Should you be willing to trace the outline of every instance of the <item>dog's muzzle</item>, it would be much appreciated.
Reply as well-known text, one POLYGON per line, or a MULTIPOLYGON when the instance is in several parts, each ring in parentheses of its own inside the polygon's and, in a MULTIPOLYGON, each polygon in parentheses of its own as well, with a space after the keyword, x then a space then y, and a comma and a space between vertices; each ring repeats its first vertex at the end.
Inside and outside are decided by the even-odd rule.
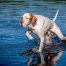
POLYGON ((20 26, 23 27, 23 16, 20 21, 20 26))
POLYGON ((24 22, 20 21, 20 26, 23 27, 23 23, 24 22))

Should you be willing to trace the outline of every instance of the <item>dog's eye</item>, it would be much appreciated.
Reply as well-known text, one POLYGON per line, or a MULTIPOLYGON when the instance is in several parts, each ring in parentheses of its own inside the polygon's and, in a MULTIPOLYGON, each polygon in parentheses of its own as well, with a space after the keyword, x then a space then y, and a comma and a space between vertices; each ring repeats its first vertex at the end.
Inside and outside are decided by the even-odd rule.
POLYGON ((21 20, 23 20, 23 17, 21 17, 21 20))
POLYGON ((28 19, 30 18, 25 18, 28 19))

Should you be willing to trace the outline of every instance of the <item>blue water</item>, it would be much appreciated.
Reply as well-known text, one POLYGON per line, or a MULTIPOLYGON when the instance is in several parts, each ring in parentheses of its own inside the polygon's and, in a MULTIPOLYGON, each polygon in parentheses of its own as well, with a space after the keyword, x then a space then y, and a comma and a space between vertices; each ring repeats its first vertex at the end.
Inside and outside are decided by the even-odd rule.
MULTIPOLYGON (((39 14, 49 17, 50 19, 54 19, 53 18, 58 8, 60 10, 59 14, 57 18, 56 22, 62 31, 65 36, 66 34, 66 1, 48 1, 38 0, 40 1, 36 0, 37 1, 33 0, 25 0, 21 2, 15 2, 17 1, 13 2, 0 2, 0 66, 27 66, 27 64, 29 57, 27 57, 29 56, 25 57, 19 54, 21 53, 25 50, 29 49, 30 47, 34 47, 36 43, 35 42, 34 40, 30 40, 26 37, 25 33, 27 29, 25 28, 21 28, 20 25, 20 19, 23 14, 27 12, 38 14, 39 14)), ((63 51, 63 54, 57 63, 57 66, 66 66, 66 51, 63 51)))

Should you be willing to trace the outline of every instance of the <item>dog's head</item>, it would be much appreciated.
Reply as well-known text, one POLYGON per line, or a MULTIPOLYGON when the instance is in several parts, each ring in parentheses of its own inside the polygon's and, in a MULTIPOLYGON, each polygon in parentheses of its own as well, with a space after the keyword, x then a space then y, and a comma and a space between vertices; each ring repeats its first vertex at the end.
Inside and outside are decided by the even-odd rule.
POLYGON ((20 21, 21 25, 21 26, 26 27, 30 24, 32 24, 33 27, 36 23, 37 19, 33 14, 29 13, 25 13, 21 18, 21 23, 20 21))

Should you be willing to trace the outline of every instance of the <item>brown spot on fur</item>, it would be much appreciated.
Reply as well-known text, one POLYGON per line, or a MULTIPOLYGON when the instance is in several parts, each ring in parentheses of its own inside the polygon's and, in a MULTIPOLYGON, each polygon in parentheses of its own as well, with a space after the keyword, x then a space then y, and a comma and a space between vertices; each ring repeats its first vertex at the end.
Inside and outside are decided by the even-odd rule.
POLYGON ((31 26, 35 26, 37 19, 34 15, 30 13, 29 16, 30 14, 30 19, 29 19, 31 24, 33 25, 31 26))

